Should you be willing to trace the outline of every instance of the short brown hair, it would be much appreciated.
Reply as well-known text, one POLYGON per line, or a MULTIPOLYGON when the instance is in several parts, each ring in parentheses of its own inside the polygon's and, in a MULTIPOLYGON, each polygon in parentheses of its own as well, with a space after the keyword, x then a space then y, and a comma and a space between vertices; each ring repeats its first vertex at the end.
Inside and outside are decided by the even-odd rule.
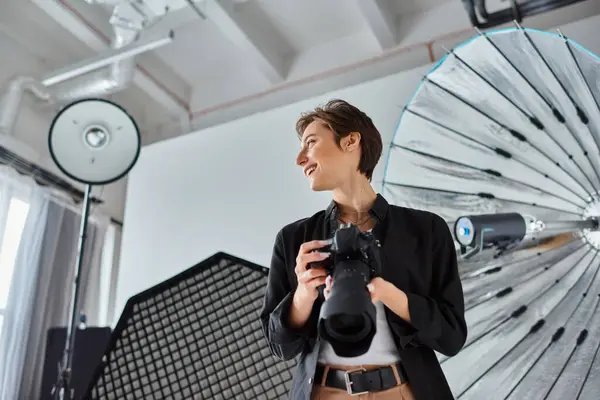
POLYGON ((296 123, 296 130, 299 137, 302 137, 304 131, 309 124, 316 120, 320 120, 324 123, 331 129, 335 136, 338 147, 342 138, 347 136, 352 132, 357 132, 361 134, 361 155, 358 170, 366 176, 370 181, 372 178, 373 172, 381 156, 382 150, 382 142, 381 135, 369 116, 356 107, 343 100, 337 99, 332 99, 323 106, 315 108, 313 111, 303 113, 296 123))

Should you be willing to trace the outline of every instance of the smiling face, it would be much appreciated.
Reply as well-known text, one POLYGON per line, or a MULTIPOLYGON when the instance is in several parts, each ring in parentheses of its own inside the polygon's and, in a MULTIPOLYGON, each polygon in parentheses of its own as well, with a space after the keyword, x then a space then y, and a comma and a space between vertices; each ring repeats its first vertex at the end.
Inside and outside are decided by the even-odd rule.
POLYGON ((301 137, 301 150, 296 159, 296 164, 302 168, 304 174, 308 179, 312 190, 317 191, 333 190, 339 187, 349 179, 350 174, 359 174, 358 167, 360 156, 360 134, 354 132, 341 139, 339 146, 336 142, 336 136, 330 128, 320 120, 316 119, 307 126, 301 137))

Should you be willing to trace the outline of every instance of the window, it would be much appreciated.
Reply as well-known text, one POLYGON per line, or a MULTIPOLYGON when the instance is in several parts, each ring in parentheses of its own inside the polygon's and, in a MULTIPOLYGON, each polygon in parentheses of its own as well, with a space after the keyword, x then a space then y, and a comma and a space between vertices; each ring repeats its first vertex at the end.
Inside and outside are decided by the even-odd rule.
POLYGON ((2 241, 0 248, 0 336, 2 336, 2 328, 4 316, 6 308, 16 259, 25 223, 29 209, 29 203, 13 196, 9 204, 5 221, 5 226, 0 228, 4 228, 3 234, 0 233, 0 237, 2 241))

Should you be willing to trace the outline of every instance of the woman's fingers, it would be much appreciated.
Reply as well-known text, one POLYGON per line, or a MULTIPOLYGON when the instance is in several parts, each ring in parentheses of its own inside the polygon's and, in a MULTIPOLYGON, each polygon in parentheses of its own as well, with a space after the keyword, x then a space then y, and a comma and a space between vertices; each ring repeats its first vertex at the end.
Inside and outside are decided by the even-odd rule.
POLYGON ((317 278, 323 278, 321 284, 325 283, 325 278, 327 274, 327 272, 322 268, 312 268, 305 271, 299 275, 297 279, 299 284, 307 284, 313 280, 317 278))
POLYGON ((296 266, 295 271, 296 274, 299 275, 311 270, 312 269, 307 267, 310 263, 322 261, 329 257, 330 253, 326 252, 313 252, 305 254, 299 255, 296 266))
POLYGON ((332 276, 330 275, 328 275, 325 280, 325 285, 324 294, 326 301, 328 298, 330 293, 332 282, 332 276))
POLYGON ((309 286, 315 288, 324 284, 326 279, 325 275, 321 277, 318 277, 313 279, 309 282, 306 284, 309 286))

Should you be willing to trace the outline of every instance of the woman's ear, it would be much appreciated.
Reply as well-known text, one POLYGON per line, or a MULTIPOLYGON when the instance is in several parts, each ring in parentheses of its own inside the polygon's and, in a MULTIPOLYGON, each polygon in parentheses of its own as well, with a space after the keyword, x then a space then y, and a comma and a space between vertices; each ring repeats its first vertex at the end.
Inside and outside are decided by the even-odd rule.
POLYGON ((344 150, 349 152, 354 151, 360 148, 360 144, 361 136, 359 132, 351 132, 349 135, 344 138, 343 137, 343 142, 342 142, 344 150))
POLYGON ((350 132, 349 134, 340 141, 340 147, 345 151, 350 152, 360 148, 360 133, 356 132, 350 132))

